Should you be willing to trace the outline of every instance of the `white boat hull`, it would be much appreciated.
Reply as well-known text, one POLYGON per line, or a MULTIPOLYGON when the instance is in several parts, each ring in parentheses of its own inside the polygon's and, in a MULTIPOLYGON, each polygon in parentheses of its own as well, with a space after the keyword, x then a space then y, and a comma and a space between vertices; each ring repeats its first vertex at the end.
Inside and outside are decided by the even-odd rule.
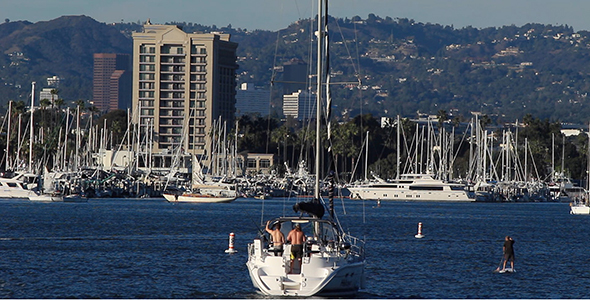
POLYGON ((351 199, 376 200, 420 201, 461 201, 468 202, 475 201, 475 195, 467 191, 464 185, 456 183, 443 182, 442 180, 435 179, 429 174, 402 174, 399 179, 390 182, 380 181, 356 185, 348 187, 351 199))
POLYGON ((63 196, 59 195, 52 195, 46 194, 36 195, 36 194, 28 197, 30 201, 37 202, 63 202, 64 200, 63 196))
POLYGON ((360 186, 358 187, 349 187, 350 195, 351 199, 374 200, 386 200, 409 201, 449 201, 468 202, 475 201, 475 198, 469 196, 468 192, 464 191, 455 191, 451 190, 447 191, 443 190, 439 191, 415 190, 382 187, 360 186))
POLYGON ((575 204, 570 206, 570 214, 581 215, 589 215, 590 213, 590 206, 583 204, 575 204))
POLYGON ((364 281, 364 260, 357 260, 352 256, 348 257, 334 253, 330 256, 326 253, 313 253, 302 259, 300 274, 289 274, 290 257, 290 245, 286 246, 283 256, 277 256, 263 248, 261 240, 255 240, 254 244, 249 245, 250 254, 247 265, 253 285, 264 295, 273 296, 290 296, 307 297, 316 295, 331 296, 341 296, 354 295, 361 288, 364 281))
POLYGON ((171 194, 164 194, 163 196, 167 201, 177 203, 175 202, 186 203, 226 203, 234 201, 236 198, 235 196, 233 197, 213 196, 197 194, 183 194, 179 195, 171 194))
POLYGON ((16 189, 12 189, 8 188, 10 189, 0 189, 0 198, 24 199, 28 199, 30 196, 34 196, 35 194, 34 192, 29 190, 16 189))
POLYGON ((27 199, 31 196, 35 196, 37 194, 33 191, 37 187, 37 183, 27 183, 37 177, 37 175, 20 173, 16 173, 13 177, 8 178, 4 177, 0 177, 0 198, 6 198, 27 199))

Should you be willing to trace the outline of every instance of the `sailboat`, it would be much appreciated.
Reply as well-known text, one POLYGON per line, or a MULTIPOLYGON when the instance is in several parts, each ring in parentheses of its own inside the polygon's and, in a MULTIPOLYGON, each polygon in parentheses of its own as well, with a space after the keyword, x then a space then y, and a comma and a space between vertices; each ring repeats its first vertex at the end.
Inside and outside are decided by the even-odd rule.
POLYGON ((43 173, 39 177, 39 182, 37 188, 33 192, 35 193, 28 196, 30 201, 39 202, 63 202, 64 198, 62 193, 56 189, 56 176, 59 174, 54 172, 52 173, 48 171, 47 167, 43 167, 43 173))
POLYGON ((587 196, 586 194, 586 199, 584 199, 580 201, 575 201, 571 203, 570 204, 570 214, 581 215, 589 215, 590 213, 590 206, 588 203, 587 196))
POLYGON ((328 73, 323 69, 322 60, 322 48, 323 40, 327 35, 325 30, 327 23, 327 2, 318 1, 318 44, 316 136, 315 184, 314 199, 310 201, 295 203, 294 210, 302 213, 298 216, 290 217, 281 217, 270 220, 269 224, 280 224, 286 234, 288 230, 294 227, 299 227, 308 235, 303 247, 303 253, 300 266, 291 268, 291 244, 284 245, 283 251, 273 251, 264 235, 256 238, 248 246, 248 259, 246 263, 252 283, 260 293, 270 296, 294 296, 298 297, 321 296, 348 296, 353 295, 363 288, 365 263, 364 242, 345 233, 334 213, 333 206, 333 194, 334 186, 332 177, 329 186, 329 215, 324 219, 325 205, 320 197, 320 152, 321 148, 320 129, 322 89, 322 84, 328 83, 321 78, 328 73), (303 217, 306 212, 309 216, 303 217))
MULTIPOLYGON (((587 172, 588 176, 588 190, 585 191, 583 199, 574 199, 574 201, 570 203, 570 214, 581 215, 590 215, 590 158, 590 146, 588 152, 587 172)), ((589 128, 588 137, 590 143, 590 124, 589 128)))
POLYGON ((233 186, 215 185, 208 185, 204 186, 198 187, 193 188, 193 190, 189 192, 176 193, 166 192, 163 195, 167 201, 175 203, 179 202, 194 203, 226 203, 234 201, 237 197, 236 191, 233 186))
POLYGON ((169 202, 178 203, 178 202, 197 203, 226 203, 234 201, 237 197, 236 184, 228 184, 221 182, 206 182, 203 180, 204 176, 199 162, 193 154, 192 160, 193 164, 192 185, 190 191, 175 191, 167 190, 163 194, 164 198, 169 202))

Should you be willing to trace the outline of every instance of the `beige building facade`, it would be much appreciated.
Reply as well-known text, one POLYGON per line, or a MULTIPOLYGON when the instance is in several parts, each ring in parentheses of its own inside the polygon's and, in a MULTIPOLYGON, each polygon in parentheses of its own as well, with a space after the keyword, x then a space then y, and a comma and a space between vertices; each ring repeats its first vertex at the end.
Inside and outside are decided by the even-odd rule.
POLYGON ((206 162, 211 158, 211 130, 218 127, 217 121, 231 129, 234 120, 236 87, 235 72, 238 67, 236 60, 237 43, 231 42, 229 34, 209 34, 186 33, 176 25, 153 25, 148 21, 141 32, 133 33, 133 90, 132 107, 134 124, 139 124, 141 134, 146 134, 146 140, 153 141, 152 152, 159 152, 165 149, 172 150, 182 148, 184 152, 194 153, 206 162))

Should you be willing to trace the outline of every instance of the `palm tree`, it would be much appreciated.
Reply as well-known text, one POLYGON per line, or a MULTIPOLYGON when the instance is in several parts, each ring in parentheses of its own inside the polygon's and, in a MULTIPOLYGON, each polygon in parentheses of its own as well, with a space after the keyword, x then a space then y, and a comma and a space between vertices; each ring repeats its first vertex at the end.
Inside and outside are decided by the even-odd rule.
POLYGON ((271 143, 277 145, 277 148, 278 156, 282 158, 283 162, 287 161, 287 155, 286 151, 287 143, 287 138, 289 135, 289 131, 287 127, 285 126, 281 126, 271 132, 271 143), (281 153, 281 144, 284 144, 282 145, 284 149, 282 156, 281 153))
POLYGON ((51 101, 49 99, 45 98, 43 99, 41 99, 39 104, 42 109, 41 113, 42 115, 42 119, 41 126, 44 127, 45 127, 46 121, 46 108, 51 105, 51 101))
POLYGON ((333 131, 332 146, 332 150, 335 156, 334 160, 339 161, 338 157, 342 157, 343 171, 346 171, 346 162, 350 157, 351 161, 351 166, 353 166, 359 150, 359 145, 354 142, 355 137, 359 137, 359 126, 353 121, 352 121, 342 125, 336 125, 333 131))
POLYGON ((51 105, 51 101, 49 99, 45 98, 40 100, 40 107, 44 110, 49 106, 51 105))
POLYGON ((75 105, 74 108, 79 107, 81 112, 85 110, 86 106, 86 104, 85 100, 80 99, 75 101, 74 102, 75 105))
POLYGON ((55 106, 59 109, 57 110, 61 110, 61 106, 64 104, 64 100, 62 98, 58 98, 57 99, 56 98, 54 102, 55 106))
POLYGON ((22 100, 18 100, 20 101, 14 102, 12 107, 15 114, 22 114, 25 112, 26 108, 26 104, 22 100))
POLYGON ((482 115, 479 120, 481 127, 485 129, 486 127, 492 123, 492 122, 491 118, 487 115, 482 115))
POLYGON ((449 117, 446 111, 447 110, 439 110, 437 114, 438 122, 438 127, 441 128, 446 120, 448 120, 449 117))
POLYGON ((57 89, 51 89, 50 94, 51 92, 51 103, 52 107, 54 105, 56 100, 59 99, 58 94, 59 94, 59 90, 57 89))

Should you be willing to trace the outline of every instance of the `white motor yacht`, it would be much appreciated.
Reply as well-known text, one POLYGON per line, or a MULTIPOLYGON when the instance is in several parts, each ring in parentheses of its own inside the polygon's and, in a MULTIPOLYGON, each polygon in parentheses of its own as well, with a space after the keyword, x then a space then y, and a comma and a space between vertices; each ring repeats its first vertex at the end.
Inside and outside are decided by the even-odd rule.
POLYGON ((441 180, 435 179, 429 174, 404 174, 398 179, 390 181, 379 180, 368 183, 349 186, 350 196, 352 199, 373 200, 390 200, 413 201, 475 201, 475 195, 466 189, 464 184, 447 182, 441 180))

